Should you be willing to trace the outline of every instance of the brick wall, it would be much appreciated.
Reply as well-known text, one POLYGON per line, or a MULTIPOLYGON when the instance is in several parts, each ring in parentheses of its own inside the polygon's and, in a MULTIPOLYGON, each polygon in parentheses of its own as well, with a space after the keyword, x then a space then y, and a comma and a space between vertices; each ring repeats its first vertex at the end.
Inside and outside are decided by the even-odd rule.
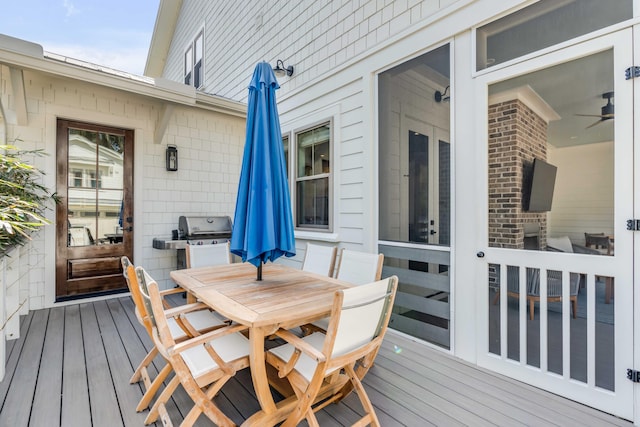
POLYGON ((515 99, 489 105, 489 153, 488 157, 489 201, 489 243, 490 247, 513 248, 524 248, 524 230, 527 223, 539 225, 539 247, 546 247, 547 218, 546 213, 535 213, 525 212, 523 208, 523 199, 527 196, 523 188, 523 182, 535 157, 546 161, 547 155, 547 122, 520 100, 515 99))

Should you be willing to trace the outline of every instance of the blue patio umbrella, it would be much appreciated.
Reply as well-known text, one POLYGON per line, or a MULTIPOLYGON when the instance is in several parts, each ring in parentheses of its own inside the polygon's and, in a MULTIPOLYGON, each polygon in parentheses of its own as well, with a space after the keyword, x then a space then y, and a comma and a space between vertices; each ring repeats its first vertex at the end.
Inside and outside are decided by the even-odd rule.
POLYGON ((242 257, 243 262, 247 261, 258 267, 258 280, 261 280, 262 264, 268 261, 274 261, 283 255, 288 257, 295 256, 295 244, 291 206, 283 146, 275 95, 275 91, 279 86, 271 66, 264 61, 256 65, 249 89, 245 145, 239 183, 230 248, 232 253, 242 257))

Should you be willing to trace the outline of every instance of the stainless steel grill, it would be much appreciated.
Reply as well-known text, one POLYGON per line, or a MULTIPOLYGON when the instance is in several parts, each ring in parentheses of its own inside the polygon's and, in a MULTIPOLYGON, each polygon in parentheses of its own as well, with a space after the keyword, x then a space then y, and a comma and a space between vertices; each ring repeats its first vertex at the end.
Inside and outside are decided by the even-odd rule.
POLYGON ((185 249, 187 244, 192 244, 199 245, 225 243, 230 240, 232 229, 232 222, 230 216, 180 216, 178 222, 178 230, 173 230, 171 238, 153 238, 153 247, 157 249, 172 249, 177 250, 177 269, 186 268, 186 260, 185 249))

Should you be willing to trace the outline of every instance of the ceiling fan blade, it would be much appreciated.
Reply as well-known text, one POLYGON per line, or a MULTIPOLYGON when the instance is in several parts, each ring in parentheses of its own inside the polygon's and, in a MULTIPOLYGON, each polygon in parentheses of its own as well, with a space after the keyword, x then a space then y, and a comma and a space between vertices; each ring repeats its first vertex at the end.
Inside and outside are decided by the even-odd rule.
POLYGON ((585 128, 586 129, 592 128, 593 127, 603 122, 603 120, 599 120, 590 125, 585 128))
POLYGON ((597 114, 574 114, 575 116, 588 117, 604 117, 603 115, 597 114))

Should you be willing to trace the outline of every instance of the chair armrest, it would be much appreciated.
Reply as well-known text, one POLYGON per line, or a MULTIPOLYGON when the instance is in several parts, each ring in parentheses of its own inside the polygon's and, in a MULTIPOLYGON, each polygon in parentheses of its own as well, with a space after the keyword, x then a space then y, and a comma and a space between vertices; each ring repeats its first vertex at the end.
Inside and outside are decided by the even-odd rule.
POLYGON ((276 330, 275 335, 283 339, 318 362, 326 361, 324 354, 308 343, 301 338, 289 331, 284 329, 281 329, 277 331, 276 330))
POLYGON ((167 349, 167 353, 170 355, 176 355, 190 348, 201 345, 220 337, 238 332, 241 332, 248 329, 245 325, 236 324, 214 330, 179 343, 167 349))
POLYGON ((169 288, 171 289, 161 290, 160 293, 161 297, 178 293, 186 292, 186 290, 181 287, 177 286, 179 287, 169 288))
POLYGON ((167 318, 180 316, 180 315, 195 311, 209 308, 206 305, 198 302, 198 303, 187 304, 165 310, 165 314, 167 318))

